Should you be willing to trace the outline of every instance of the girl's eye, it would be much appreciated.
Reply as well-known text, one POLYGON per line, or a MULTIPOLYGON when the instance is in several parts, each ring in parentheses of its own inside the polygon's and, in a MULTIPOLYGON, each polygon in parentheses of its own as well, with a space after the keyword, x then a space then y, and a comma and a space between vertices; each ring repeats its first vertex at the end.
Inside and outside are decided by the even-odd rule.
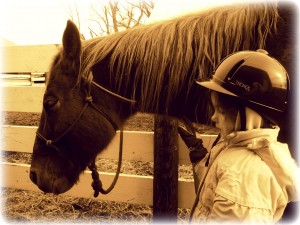
POLYGON ((219 108, 218 113, 223 114, 224 114, 224 110, 220 109, 219 108))
POLYGON ((216 113, 223 114, 224 114, 224 110, 220 107, 215 107, 214 109, 216 113))

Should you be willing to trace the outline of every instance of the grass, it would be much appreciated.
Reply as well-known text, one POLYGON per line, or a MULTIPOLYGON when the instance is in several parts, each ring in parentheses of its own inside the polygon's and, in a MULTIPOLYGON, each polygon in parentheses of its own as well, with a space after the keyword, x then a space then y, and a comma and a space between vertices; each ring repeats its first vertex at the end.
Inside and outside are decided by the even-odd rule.
POLYGON ((4 220, 10 223, 12 222, 16 223, 31 222, 38 223, 42 222, 53 223, 97 223, 101 222, 110 223, 128 222, 133 223, 150 223, 152 220, 152 210, 150 206, 103 201, 98 201, 93 198, 88 199, 84 198, 79 198, 62 195, 43 194, 42 192, 38 192, 21 190, 8 188, 4 188, 2 191, 2 200, 3 206, 2 215, 4 220))

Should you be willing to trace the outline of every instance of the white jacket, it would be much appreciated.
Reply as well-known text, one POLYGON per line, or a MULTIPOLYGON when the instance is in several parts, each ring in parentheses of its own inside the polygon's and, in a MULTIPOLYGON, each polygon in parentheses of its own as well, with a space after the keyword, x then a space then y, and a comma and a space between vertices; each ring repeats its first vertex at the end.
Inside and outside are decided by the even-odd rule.
POLYGON ((267 223, 276 223, 282 216, 287 203, 298 199, 297 192, 298 185, 296 179, 297 167, 295 162, 291 156, 287 145, 277 142, 279 128, 275 129, 254 129, 246 131, 240 131, 231 133, 217 143, 205 157, 194 168, 200 182, 196 200, 194 206, 191 217, 193 222, 226 222, 267 223))

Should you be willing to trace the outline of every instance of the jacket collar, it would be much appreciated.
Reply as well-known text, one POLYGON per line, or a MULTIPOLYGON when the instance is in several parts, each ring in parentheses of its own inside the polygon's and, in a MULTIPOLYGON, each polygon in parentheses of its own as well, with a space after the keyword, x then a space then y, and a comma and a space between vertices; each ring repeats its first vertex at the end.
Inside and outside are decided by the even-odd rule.
POLYGON ((239 147, 245 147, 251 149, 257 149, 265 147, 269 144, 277 141, 278 134, 280 130, 278 126, 273 129, 255 129, 244 131, 237 131, 233 132, 225 137, 224 140, 227 144, 228 145, 239 147))

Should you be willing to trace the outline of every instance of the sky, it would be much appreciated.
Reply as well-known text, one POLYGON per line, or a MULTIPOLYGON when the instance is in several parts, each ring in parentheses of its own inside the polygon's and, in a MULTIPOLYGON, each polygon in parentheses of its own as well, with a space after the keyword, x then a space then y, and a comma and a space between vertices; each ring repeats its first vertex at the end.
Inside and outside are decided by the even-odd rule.
MULTIPOLYGON (((0 38, 7 40, 15 44, 20 45, 54 44, 60 44, 63 32, 67 21, 70 17, 70 6, 74 11, 74 7, 76 4, 80 13, 82 32, 84 33, 88 32, 87 25, 90 21, 91 16, 90 5, 100 1, 98 0, 0 0, 0 38)), ((241 0, 171 0, 153 0, 157 3, 149 20, 151 22, 168 18, 181 14, 185 14, 196 9, 211 7, 215 5, 223 4, 230 4, 234 2, 241 2, 241 0)), ((109 0, 102 0, 101 2, 105 1, 109 0)))
MULTIPOLYGON (((4 38, 16 44, 22 45, 45 44, 61 43, 61 39, 66 23, 69 18, 68 9, 68 4, 71 4, 75 1, 41 0, 0 0, 1 4, 0 11, 0 37, 4 38)), ((87 1, 81 1, 80 8, 84 11, 87 7, 87 1), (85 2, 85 4, 81 3, 85 2)))

